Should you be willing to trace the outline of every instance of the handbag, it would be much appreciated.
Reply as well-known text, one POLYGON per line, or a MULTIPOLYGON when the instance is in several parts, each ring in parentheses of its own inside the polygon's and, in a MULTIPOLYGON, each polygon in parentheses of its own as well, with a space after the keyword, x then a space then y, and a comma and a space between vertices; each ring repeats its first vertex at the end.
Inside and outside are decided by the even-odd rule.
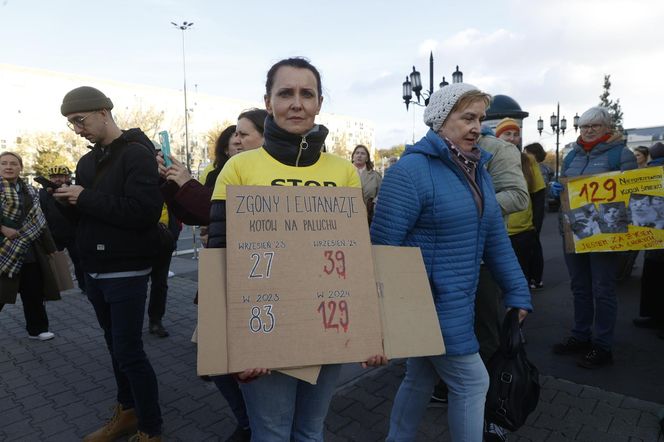
POLYGON ((490 384, 485 403, 485 418, 487 422, 496 424, 511 431, 516 431, 524 424, 529 414, 535 410, 539 399, 540 387, 538 370, 527 358, 518 318, 518 309, 511 309, 506 314, 502 327, 500 339, 500 347, 489 360, 487 364, 487 370, 489 374, 490 384))
POLYGON ((70 261, 68 255, 63 251, 56 251, 54 254, 49 256, 49 263, 59 291, 62 292, 74 288, 74 285, 70 270, 70 261))

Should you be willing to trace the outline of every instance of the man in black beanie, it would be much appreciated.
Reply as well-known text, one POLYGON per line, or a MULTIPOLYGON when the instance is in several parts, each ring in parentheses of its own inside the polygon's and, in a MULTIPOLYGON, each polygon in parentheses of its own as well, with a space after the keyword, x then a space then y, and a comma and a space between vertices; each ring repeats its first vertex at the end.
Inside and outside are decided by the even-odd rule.
POLYGON ((55 191, 54 196, 64 205, 63 210, 77 225, 76 236, 82 267, 85 273, 86 293, 93 306, 109 350, 117 386, 117 403, 114 416, 107 424, 84 438, 86 442, 112 441, 126 434, 137 433, 129 440, 146 441, 160 441, 162 419, 158 399, 158 386, 154 371, 143 349, 142 332, 148 279, 159 243, 157 227, 163 202, 158 185, 158 173, 153 144, 140 129, 120 130, 111 115, 112 101, 96 88, 84 86, 72 90, 64 96, 60 111, 67 119, 69 127, 78 135, 87 139, 93 146, 79 161, 76 168, 76 185, 64 186, 55 191))

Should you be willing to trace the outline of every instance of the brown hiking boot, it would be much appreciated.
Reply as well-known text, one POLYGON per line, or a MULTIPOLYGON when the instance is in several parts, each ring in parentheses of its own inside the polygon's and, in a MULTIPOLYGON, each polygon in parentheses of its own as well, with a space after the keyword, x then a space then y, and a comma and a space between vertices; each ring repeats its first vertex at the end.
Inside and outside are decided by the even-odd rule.
POLYGON ((146 433, 139 431, 137 433, 132 436, 128 439, 128 442, 161 442, 162 440, 161 435, 151 436, 153 437, 150 436, 146 433))
POLYGON ((120 437, 133 433, 137 430, 137 418, 134 409, 123 410, 121 405, 117 404, 114 408, 114 412, 111 418, 103 427, 88 435, 82 440, 85 442, 110 442, 114 441, 120 437))

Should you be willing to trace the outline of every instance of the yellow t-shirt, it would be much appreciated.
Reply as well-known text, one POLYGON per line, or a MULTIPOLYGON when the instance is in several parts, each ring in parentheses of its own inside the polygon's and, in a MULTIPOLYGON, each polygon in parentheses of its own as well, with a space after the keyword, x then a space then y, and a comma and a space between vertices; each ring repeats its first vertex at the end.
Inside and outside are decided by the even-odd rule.
POLYGON ((214 163, 210 162, 204 169, 201 173, 198 179, 199 183, 204 184, 205 184, 206 179, 208 174, 214 169, 214 163))
MULTIPOLYGON (((512 235, 534 229, 533 220, 532 201, 529 199, 528 207, 522 211, 516 212, 509 215, 507 225, 508 235, 512 235)), ((537 162, 533 158, 529 156, 529 164, 533 178, 532 185, 529 185, 529 192, 531 195, 541 190, 547 188, 537 162)))
POLYGON ((538 164, 534 158, 529 155, 531 171, 533 178, 533 185, 531 190, 529 187, 529 193, 533 194, 541 190, 547 188, 545 183, 538 164))
POLYGON ((295 167, 283 164, 272 157, 262 148, 243 152, 230 158, 217 178, 211 200, 226 200, 226 185, 263 186, 312 186, 361 187, 360 179, 356 169, 349 161, 328 153, 323 153, 314 165, 303 167, 295 167))

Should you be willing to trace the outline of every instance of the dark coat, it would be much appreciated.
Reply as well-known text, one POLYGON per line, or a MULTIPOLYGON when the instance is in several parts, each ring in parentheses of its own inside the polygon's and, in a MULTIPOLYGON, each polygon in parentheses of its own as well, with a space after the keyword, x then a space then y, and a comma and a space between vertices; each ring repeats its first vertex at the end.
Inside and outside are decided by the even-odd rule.
POLYGON ((164 182, 160 188, 163 197, 170 211, 180 220, 185 224, 190 225, 208 225, 213 189, 202 185, 197 181, 193 179, 185 183, 182 187, 178 188, 177 184, 171 181, 164 182))
POLYGON ((79 160, 76 171, 76 183, 84 188, 78 198, 76 206, 62 209, 70 219, 77 223, 76 238, 82 269, 89 273, 101 273, 143 270, 152 265, 159 249, 158 222, 161 214, 163 199, 159 191, 157 166, 153 144, 139 129, 129 129, 107 147, 95 146, 79 160))
MULTIPOLYGON (((61 299, 56 280, 50 265, 50 259, 49 254, 56 252, 56 246, 50 233, 46 227, 41 236, 33 243, 35 256, 40 266, 44 283, 43 292, 45 300, 49 301, 61 299)), ((12 278, 5 275, 0 275, 0 304, 15 304, 19 286, 20 274, 12 278)))

